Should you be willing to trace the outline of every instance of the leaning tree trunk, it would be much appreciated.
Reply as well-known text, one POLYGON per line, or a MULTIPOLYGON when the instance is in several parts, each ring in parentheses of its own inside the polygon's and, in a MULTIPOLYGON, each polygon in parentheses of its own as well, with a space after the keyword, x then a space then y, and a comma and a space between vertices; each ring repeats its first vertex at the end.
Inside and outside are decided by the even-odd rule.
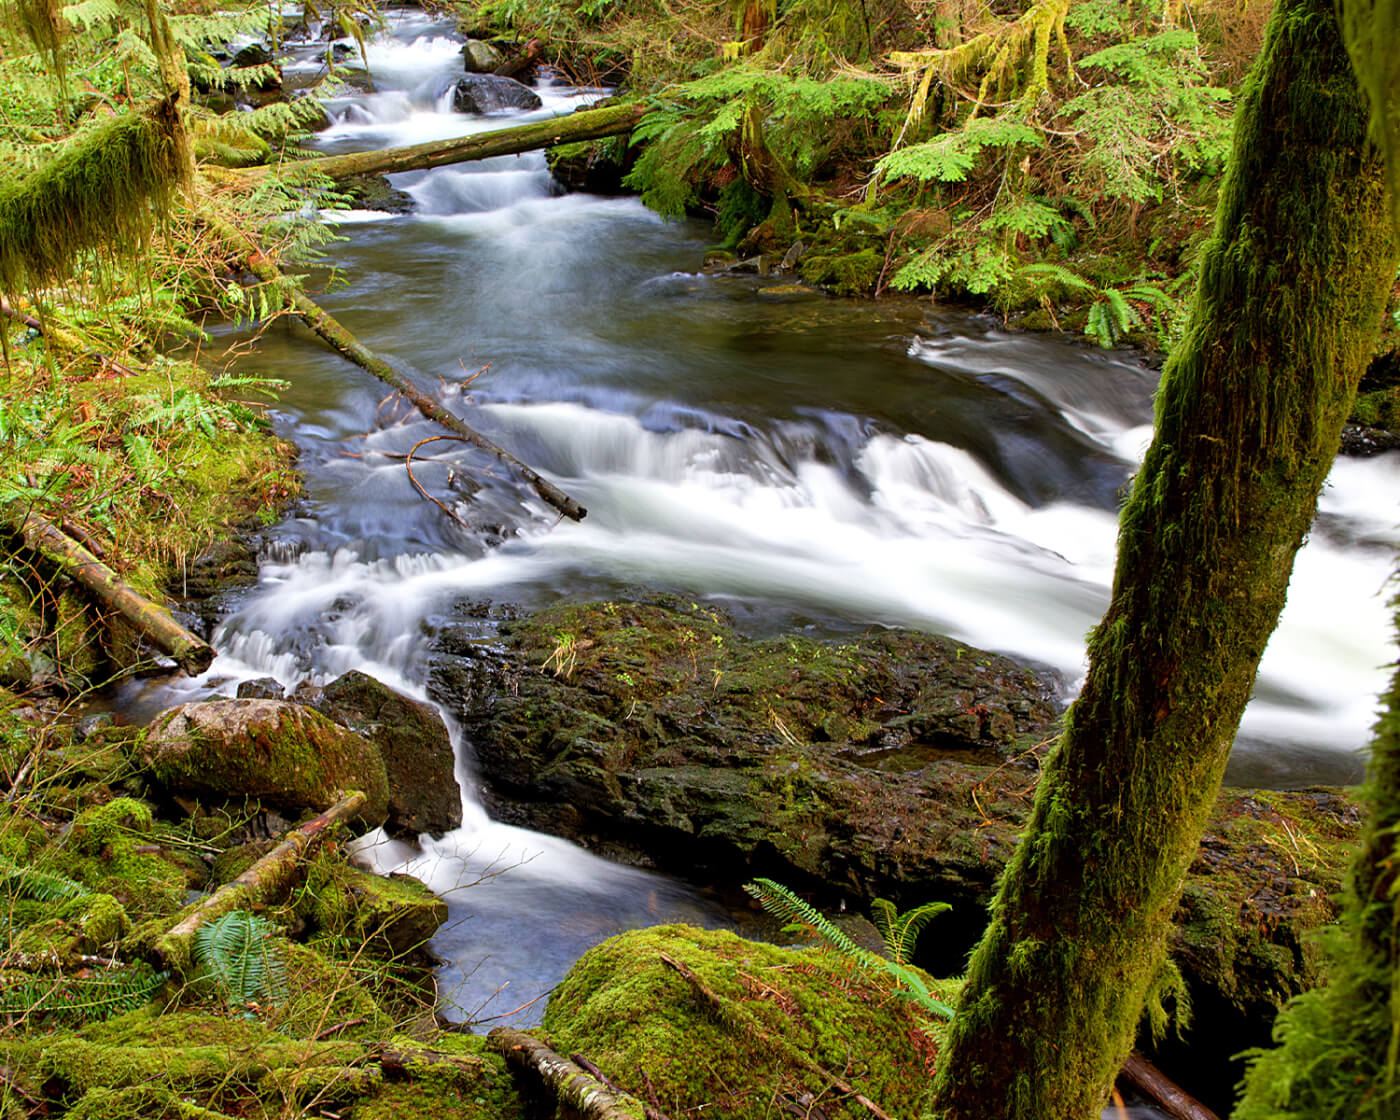
POLYGON ((1328 942, 1327 984, 1303 995, 1285 1009, 1276 1026, 1279 1048, 1258 1054, 1246 1076, 1244 1096, 1233 1120, 1289 1120, 1296 1117, 1347 1117, 1362 1120, 1391 1120, 1400 1114, 1400 668, 1398 664, 1374 737, 1365 793, 1372 810, 1347 885, 1341 925, 1328 942))
POLYGON ((991 924, 975 954, 938 1076, 935 1112, 946 1120, 1084 1120, 1098 1116, 1113 1077, 1130 1049, 1148 991, 1163 966, 1168 922, 1213 801, 1262 652, 1282 609, 1293 560, 1308 528, 1397 266, 1380 166, 1365 142, 1366 114, 1339 37, 1333 0, 1280 0, 1237 115, 1234 149, 1185 338, 1169 363, 1159 392, 1156 434, 1122 517, 1112 603, 1089 643, 1089 675, 1040 783, 1032 819, 1001 884, 991 924))

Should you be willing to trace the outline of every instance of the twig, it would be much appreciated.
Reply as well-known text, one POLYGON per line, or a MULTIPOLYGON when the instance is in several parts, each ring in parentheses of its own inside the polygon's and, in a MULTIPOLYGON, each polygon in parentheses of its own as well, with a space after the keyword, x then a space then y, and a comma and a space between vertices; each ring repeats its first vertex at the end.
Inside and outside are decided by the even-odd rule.
POLYGON ((362 1017, 340 1022, 322 1030, 314 1036, 314 1041, 322 1041, 343 1030, 365 1024, 368 1019, 362 1017))
MULTIPOLYGON (((570 1059, 614 1092, 627 1094, 627 1091, 611 1080, 602 1070, 580 1053, 570 1054, 570 1059)), ((666 1115, 655 1108, 643 1102, 643 1109, 646 1120, 670 1120, 666 1115)))
POLYGON ((457 440, 459 437, 451 436, 435 435, 423 439, 414 444, 407 454, 404 461, 410 482, 418 493, 423 497, 439 507, 446 515, 464 529, 470 531, 470 526, 459 517, 449 507, 436 497, 428 492, 419 482, 412 469, 413 456, 417 449, 425 444, 441 440, 457 440))

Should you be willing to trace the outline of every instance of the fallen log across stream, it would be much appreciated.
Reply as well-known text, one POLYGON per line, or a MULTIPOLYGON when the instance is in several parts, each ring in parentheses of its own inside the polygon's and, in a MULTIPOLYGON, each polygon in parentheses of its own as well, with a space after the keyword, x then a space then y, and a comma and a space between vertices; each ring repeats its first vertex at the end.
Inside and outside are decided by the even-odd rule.
POLYGON ((275 170, 280 174, 310 171, 338 179, 359 175, 390 173, 425 169, 505 155, 518 154, 550 146, 604 138, 630 132, 648 110, 642 103, 581 110, 572 114, 475 135, 375 151, 322 156, 279 166, 259 166, 221 173, 221 178, 251 184, 275 170))
POLYGON ((116 612, 154 645, 173 658, 184 671, 193 676, 204 672, 213 660, 214 652, 208 644, 177 622, 167 609, 140 594, 86 548, 38 514, 30 513, 18 530, 26 544, 90 593, 104 606, 116 612))
POLYGON ((218 215, 206 212, 202 217, 212 230, 238 252, 254 275, 281 291, 298 317, 337 352, 390 386, 409 401, 425 416, 502 461, 528 482, 538 495, 563 515, 579 522, 586 516, 587 510, 556 486, 506 450, 468 425, 422 390, 409 379, 365 347, 337 320, 308 297, 292 279, 284 275, 247 236, 218 215))

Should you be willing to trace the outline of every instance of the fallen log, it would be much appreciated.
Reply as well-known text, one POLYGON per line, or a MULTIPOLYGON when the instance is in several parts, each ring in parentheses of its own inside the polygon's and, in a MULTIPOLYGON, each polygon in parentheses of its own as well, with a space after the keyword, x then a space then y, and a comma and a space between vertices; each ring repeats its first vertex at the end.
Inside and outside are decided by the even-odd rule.
POLYGON ((103 605, 115 611, 162 651, 168 654, 190 675, 197 675, 208 668, 215 653, 207 643, 178 623, 168 610, 141 595, 87 549, 38 514, 29 513, 20 530, 25 543, 94 595, 103 605))
POLYGON ((635 1098, 611 1090, 572 1061, 560 1055, 530 1035, 507 1028, 495 1028, 487 1036, 488 1044, 505 1058, 509 1064, 537 1076, 561 1105, 576 1112, 584 1120, 646 1120, 645 1106, 635 1098))
POLYGON ((1215 1113, 1187 1094, 1153 1065, 1137 1053, 1131 1053, 1125 1062, 1119 1076, 1142 1095, 1151 1101, 1172 1120, 1219 1120, 1215 1113))
POLYGON ((554 145, 598 139, 630 132, 647 112, 647 106, 638 103, 577 111, 572 114, 465 137, 389 149, 315 157, 278 167, 267 165, 228 171, 220 177, 230 181, 252 183, 275 170, 280 174, 310 171, 338 179, 367 174, 380 174, 425 169, 505 155, 518 154, 554 145))
POLYGON ((333 825, 351 819, 364 805, 367 799, 362 792, 353 791, 321 815, 287 832, 275 847, 236 878, 222 885, 212 895, 187 907, 183 917, 156 940, 152 950, 157 964, 186 974, 191 966, 191 947, 195 934, 201 926, 231 912, 278 900, 287 894, 300 876, 303 863, 324 838, 333 825))
POLYGON ((365 347, 337 320, 308 297, 294 281, 284 275, 245 235, 219 216, 206 212, 204 221, 243 256, 253 274, 282 291, 297 315, 332 348, 394 389, 412 403, 422 414, 505 463, 529 483, 538 495, 562 514, 576 521, 586 516, 586 509, 509 452, 468 425, 432 398, 409 379, 365 347))

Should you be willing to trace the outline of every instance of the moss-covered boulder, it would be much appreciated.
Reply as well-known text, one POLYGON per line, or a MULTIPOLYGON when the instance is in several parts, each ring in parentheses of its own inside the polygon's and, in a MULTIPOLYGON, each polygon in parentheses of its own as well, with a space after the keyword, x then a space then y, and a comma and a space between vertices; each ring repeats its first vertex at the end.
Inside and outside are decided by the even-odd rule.
MULTIPOLYGON (((830 950, 785 948, 743 940, 731 934, 675 925, 622 934, 588 951, 550 997, 542 1032, 558 1053, 583 1055, 621 1088, 670 1116, 697 1115, 701 1109, 734 1119, 813 1114, 818 1101, 825 1117, 869 1120, 870 1110, 835 1083, 841 1080, 894 1117, 916 1117, 926 1111, 937 1061, 942 1024, 903 997, 879 971, 863 971, 830 950)), ((957 980, 932 985, 943 999, 952 998, 957 980)))
POLYGON ((401 873, 381 878, 337 860, 318 860, 308 872, 307 887, 298 904, 297 913, 318 930, 357 945, 367 945, 375 955, 392 960, 404 960, 421 953, 448 916, 448 905, 417 878, 401 873))
POLYGON ((142 764, 169 790, 224 799, 251 797, 283 811, 325 810, 351 788, 363 791, 368 799, 360 821, 369 826, 381 824, 387 815, 388 789, 385 765, 376 746, 362 736, 309 709, 287 702, 245 699, 189 703, 164 712, 153 721, 141 749, 142 764))
POLYGON ((1048 734, 1056 714, 1052 683, 1040 673, 999 656, 933 636, 880 630, 841 644, 798 637, 761 641, 747 639, 717 610, 673 600, 562 605, 501 627, 500 645, 451 633, 441 636, 429 691, 461 720, 474 748, 492 809, 503 818, 682 871, 740 881, 753 874, 823 885, 861 899, 926 895, 931 888, 982 899, 1009 846, 1009 830, 981 826, 1021 810, 1034 765, 1010 760, 1048 734))
POLYGON ((386 830, 390 835, 414 838, 422 832, 437 837, 460 826, 462 818, 461 792, 455 776, 455 758, 447 727, 434 709, 397 692, 363 672, 351 671, 331 682, 324 689, 317 707, 338 723, 351 728, 376 743, 385 764, 389 790, 386 830))

